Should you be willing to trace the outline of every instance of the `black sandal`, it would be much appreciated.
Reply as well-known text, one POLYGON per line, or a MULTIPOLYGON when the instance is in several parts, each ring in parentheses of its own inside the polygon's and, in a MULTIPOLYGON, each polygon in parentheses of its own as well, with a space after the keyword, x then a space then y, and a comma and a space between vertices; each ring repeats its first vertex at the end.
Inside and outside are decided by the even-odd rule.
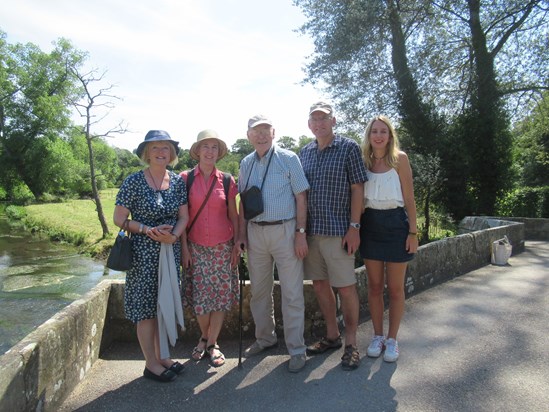
POLYGON ((342 361, 341 365, 344 370, 353 370, 357 368, 360 364, 360 357, 357 348, 352 345, 346 345, 344 355, 341 357, 342 361))
POLYGON ((202 342, 204 343, 204 348, 202 349, 198 347, 198 345, 194 348, 192 352, 191 357, 193 360, 198 361, 202 359, 206 356, 206 346, 208 339, 203 337, 201 337, 199 343, 202 342))
POLYGON ((219 367, 223 365, 225 362, 225 358, 223 353, 219 350, 220 348, 217 344, 213 344, 213 345, 208 346, 207 351, 210 357, 210 364, 215 367, 219 367), (213 354, 213 350, 217 350, 219 352, 218 355, 214 356, 213 354))

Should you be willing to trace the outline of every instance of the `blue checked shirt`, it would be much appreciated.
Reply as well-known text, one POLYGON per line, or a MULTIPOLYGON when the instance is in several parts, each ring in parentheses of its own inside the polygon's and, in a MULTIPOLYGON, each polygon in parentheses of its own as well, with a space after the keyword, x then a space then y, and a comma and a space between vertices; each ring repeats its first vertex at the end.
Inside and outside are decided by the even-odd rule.
POLYGON ((351 208, 351 185, 367 181, 367 171, 362 158, 360 147, 354 140, 336 135, 331 144, 320 152, 316 140, 303 147, 299 154, 305 174, 310 185, 308 196, 307 234, 312 235, 335 236, 344 236, 349 228, 351 208))
POLYGON ((298 156, 294 152, 274 146, 260 159, 255 151, 244 158, 241 163, 239 175, 238 188, 240 193, 252 186, 261 187, 270 156, 274 155, 265 177, 265 181, 262 191, 264 206, 264 212, 251 220, 254 221, 275 221, 292 219, 296 217, 296 208, 295 195, 310 189, 298 156))

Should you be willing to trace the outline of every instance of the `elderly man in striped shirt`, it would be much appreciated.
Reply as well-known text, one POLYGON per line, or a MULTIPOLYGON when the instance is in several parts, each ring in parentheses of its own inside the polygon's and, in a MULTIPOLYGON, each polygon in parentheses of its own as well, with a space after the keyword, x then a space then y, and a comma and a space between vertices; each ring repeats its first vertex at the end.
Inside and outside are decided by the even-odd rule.
POLYGON ((253 356, 277 345, 277 336, 275 330, 274 307, 272 294, 274 281, 273 270, 276 263, 281 290, 285 343, 290 356, 288 368, 290 372, 299 372, 306 364, 306 348, 304 340, 303 260, 308 250, 305 231, 307 211, 307 201, 306 192, 309 186, 297 154, 273 145, 275 134, 272 122, 262 114, 249 118, 247 136, 255 151, 244 158, 240 165, 239 188, 240 193, 253 186, 261 187, 261 194, 264 206, 263 212, 249 220, 245 219, 242 202, 239 214, 240 223, 239 227, 240 239, 248 253, 248 265, 252 296, 250 305, 256 327, 255 331, 256 341, 244 351, 245 357, 253 356))

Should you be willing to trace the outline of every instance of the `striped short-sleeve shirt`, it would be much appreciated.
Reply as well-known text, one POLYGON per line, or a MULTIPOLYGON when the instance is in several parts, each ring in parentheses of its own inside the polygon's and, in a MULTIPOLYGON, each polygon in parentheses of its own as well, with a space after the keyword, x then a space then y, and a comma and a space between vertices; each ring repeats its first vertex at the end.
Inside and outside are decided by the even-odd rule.
POLYGON ((265 179, 262 193, 264 208, 264 212, 251 220, 254 221, 275 221, 292 219, 296 217, 296 208, 295 195, 307 190, 309 186, 298 156, 294 152, 274 146, 260 159, 255 151, 244 158, 241 163, 240 167, 238 187, 240 193, 254 185, 260 188, 265 179), (273 156, 271 163, 265 176, 270 156, 273 156))

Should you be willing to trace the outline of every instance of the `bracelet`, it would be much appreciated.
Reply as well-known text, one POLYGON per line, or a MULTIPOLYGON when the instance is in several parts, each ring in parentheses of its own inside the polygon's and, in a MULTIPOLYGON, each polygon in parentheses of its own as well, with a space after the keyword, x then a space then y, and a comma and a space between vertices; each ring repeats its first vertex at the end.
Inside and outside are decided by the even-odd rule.
POLYGON ((139 228, 139 233, 142 234, 143 232, 144 224, 142 223, 140 223, 139 228))
POLYGON ((417 232, 409 232, 408 235, 413 236, 417 236, 417 232))

